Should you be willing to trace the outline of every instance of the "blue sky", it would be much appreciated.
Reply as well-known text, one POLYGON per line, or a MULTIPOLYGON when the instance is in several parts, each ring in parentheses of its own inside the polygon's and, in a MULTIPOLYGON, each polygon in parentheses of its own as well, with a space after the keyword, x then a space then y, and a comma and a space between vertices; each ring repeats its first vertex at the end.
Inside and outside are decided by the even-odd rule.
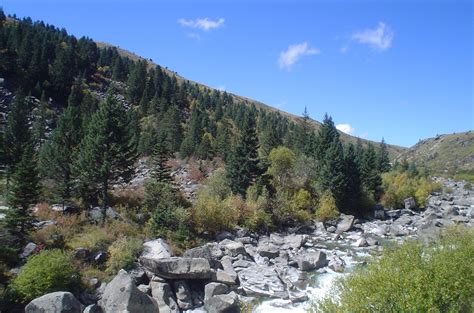
POLYGON ((329 113, 341 129, 354 135, 374 140, 384 137, 388 143, 409 146, 426 137, 474 129, 473 69, 474 21, 473 1, 407 1, 257 1, 99 1, 79 1, 3 0, 0 4, 7 14, 16 14, 20 17, 28 16, 67 29, 69 33, 111 43, 139 54, 173 70, 185 77, 210 86, 255 99, 300 116, 306 106, 312 118, 320 121, 325 112, 329 113))

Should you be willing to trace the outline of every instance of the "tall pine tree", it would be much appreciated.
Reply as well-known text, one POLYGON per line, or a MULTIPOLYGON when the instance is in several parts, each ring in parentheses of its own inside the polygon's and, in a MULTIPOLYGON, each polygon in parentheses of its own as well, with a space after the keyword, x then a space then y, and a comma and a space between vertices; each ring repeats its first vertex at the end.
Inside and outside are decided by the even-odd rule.
POLYGON ((259 160, 257 151, 259 146, 256 131, 256 120, 253 112, 248 112, 244 118, 243 123, 243 127, 235 147, 232 152, 226 165, 226 172, 231 188, 233 192, 244 196, 247 189, 255 179, 261 172, 259 168, 259 160))
POLYGON ((130 132, 126 111, 122 104, 117 101, 109 91, 107 98, 99 107, 98 111, 93 115, 86 131, 86 135, 79 146, 75 162, 75 172, 78 178, 82 191, 87 193, 91 188, 95 191, 99 191, 98 197, 101 201, 103 217, 105 222, 106 209, 109 204, 109 199, 108 192, 113 183, 126 182, 130 180, 133 173, 133 164, 136 156, 130 132))

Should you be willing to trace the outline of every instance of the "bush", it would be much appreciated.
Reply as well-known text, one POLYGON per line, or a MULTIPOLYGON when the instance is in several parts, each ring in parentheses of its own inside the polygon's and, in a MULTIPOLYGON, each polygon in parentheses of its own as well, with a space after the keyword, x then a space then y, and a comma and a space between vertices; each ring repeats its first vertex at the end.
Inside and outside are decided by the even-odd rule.
POLYGON ((194 221, 196 230, 200 233, 206 232, 211 235, 213 235, 220 231, 233 229, 237 224, 239 220, 239 213, 233 205, 230 205, 232 200, 223 201, 218 197, 210 195, 205 191, 200 192, 195 205, 192 209, 192 220, 194 221))
POLYGON ((319 206, 316 212, 316 215, 318 219, 322 221, 333 220, 337 218, 340 214, 340 213, 336 205, 336 202, 334 198, 330 192, 326 191, 322 196, 320 200, 319 206))
POLYGON ((107 267, 106 272, 112 275, 116 274, 121 268, 127 270, 131 268, 136 258, 143 248, 142 241, 141 239, 133 237, 122 237, 117 240, 110 246, 108 250, 109 258, 107 261, 107 267))
POLYGON ((446 231, 436 243, 426 245, 416 242, 407 242, 391 251, 385 251, 381 259, 375 260, 365 268, 360 268, 350 275, 336 283, 335 287, 325 300, 314 305, 315 311, 330 312, 472 312, 474 301, 474 270, 472 263, 474 256, 474 229, 465 227, 457 227, 446 231))
POLYGON ((11 290, 16 294, 21 301, 26 302, 50 292, 59 291, 77 291, 80 281, 80 276, 78 270, 73 264, 70 254, 58 249, 52 250, 44 250, 38 254, 30 257, 10 286, 11 290))
POLYGON ((472 190, 472 184, 469 182, 465 183, 465 184, 463 188, 466 190, 472 190))
POLYGON ((389 173, 382 174, 383 182, 383 187, 384 193, 381 199, 381 203, 386 207, 393 208, 400 208, 404 207, 404 199, 412 197, 416 200, 418 207, 424 207, 426 199, 431 192, 441 190, 441 185, 432 181, 432 180, 426 177, 415 177, 411 176, 407 173, 400 173, 393 172, 389 173))

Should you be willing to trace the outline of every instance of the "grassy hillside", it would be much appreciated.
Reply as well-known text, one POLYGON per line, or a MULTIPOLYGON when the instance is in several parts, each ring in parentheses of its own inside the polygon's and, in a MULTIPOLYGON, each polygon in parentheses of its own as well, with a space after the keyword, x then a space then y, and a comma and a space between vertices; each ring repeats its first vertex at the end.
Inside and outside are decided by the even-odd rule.
MULTIPOLYGON (((233 97, 235 101, 246 103, 249 105, 253 105, 257 108, 262 108, 271 112, 277 112, 295 122, 301 120, 301 117, 278 109, 258 101, 242 96, 230 93, 229 94, 233 97)), ((158 65, 151 60, 141 57, 132 52, 116 47, 120 55, 128 58, 134 61, 144 60, 148 62, 149 68, 155 67, 158 65)), ((186 79, 170 69, 163 67, 164 71, 168 74, 176 77, 178 81, 186 81, 198 84, 202 89, 214 89, 201 83, 186 79)), ((388 144, 388 149, 390 157, 392 160, 396 158, 407 150, 407 148, 388 144)), ((351 136, 340 131, 341 139, 345 142, 350 142, 355 144, 357 141, 357 137, 351 136)), ((322 125, 318 120, 310 119, 315 130, 316 130, 322 125)), ((101 48, 109 47, 113 47, 115 46, 102 42, 96 42, 97 46, 101 48)), ((364 145, 371 143, 375 145, 379 144, 378 142, 362 139, 364 145)))
POLYGON ((410 162, 415 162, 416 164, 425 166, 433 172, 442 174, 443 173, 452 174, 466 172, 474 172, 474 131, 442 135, 432 138, 426 139, 421 141, 398 157, 400 161, 404 159, 410 162))

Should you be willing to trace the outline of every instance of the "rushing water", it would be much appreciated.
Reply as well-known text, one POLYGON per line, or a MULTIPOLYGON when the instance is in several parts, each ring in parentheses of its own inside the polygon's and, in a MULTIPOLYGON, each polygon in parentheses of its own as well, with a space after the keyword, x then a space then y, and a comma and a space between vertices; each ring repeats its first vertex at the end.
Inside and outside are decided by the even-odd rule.
POLYGON ((289 300, 275 299, 265 300, 252 311, 255 313, 270 313, 308 312, 310 306, 313 301, 323 299, 330 291, 337 278, 347 275, 354 269, 354 267, 361 263, 358 259, 368 257, 369 253, 360 251, 355 253, 355 256, 351 256, 346 253, 337 250, 339 256, 345 261, 346 265, 344 273, 335 272, 328 268, 325 268, 326 272, 324 273, 314 273, 310 276, 308 285, 306 289, 308 300, 300 303, 293 303, 289 300))

